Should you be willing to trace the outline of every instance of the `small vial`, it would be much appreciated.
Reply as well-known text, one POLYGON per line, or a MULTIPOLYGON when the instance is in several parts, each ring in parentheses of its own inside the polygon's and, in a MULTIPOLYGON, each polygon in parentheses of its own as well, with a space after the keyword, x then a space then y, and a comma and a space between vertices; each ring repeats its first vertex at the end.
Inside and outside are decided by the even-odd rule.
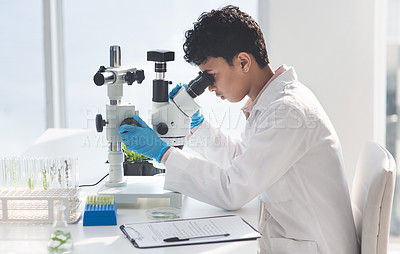
POLYGON ((72 253, 73 245, 71 234, 67 227, 67 223, 65 215, 65 209, 66 209, 64 205, 54 205, 54 219, 53 226, 54 230, 50 237, 50 239, 48 243, 48 247, 49 253, 58 254, 64 253, 62 254, 72 253))

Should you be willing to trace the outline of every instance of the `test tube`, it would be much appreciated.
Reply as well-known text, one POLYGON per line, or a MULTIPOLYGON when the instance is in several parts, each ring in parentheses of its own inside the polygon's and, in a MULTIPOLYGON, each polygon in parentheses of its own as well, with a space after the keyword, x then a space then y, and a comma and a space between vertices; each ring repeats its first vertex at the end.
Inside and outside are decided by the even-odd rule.
POLYGON ((6 178, 5 169, 4 162, 4 158, 0 158, 0 168, 1 186, 0 186, 1 188, 5 188, 6 186, 6 178))
POLYGON ((6 187, 11 188, 15 188, 16 186, 16 176, 15 163, 13 157, 9 157, 5 158, 5 167, 6 179, 7 183, 6 187))
POLYGON ((57 161, 57 175, 58 181, 57 179, 58 187, 63 189, 67 188, 66 175, 66 166, 63 158, 58 158, 57 161))
POLYGON ((38 175, 36 171, 36 158, 32 157, 31 157, 29 161, 29 177, 28 184, 30 189, 33 190, 37 189, 38 185, 37 181, 38 175), (29 181, 30 179, 30 183, 29 181))
POLYGON ((26 158, 25 160, 25 164, 27 179, 25 179, 25 181, 29 190, 34 190, 35 188, 36 183, 34 169, 35 171, 34 163, 35 159, 33 158, 26 158))
POLYGON ((47 161, 48 162, 47 167, 49 178, 49 188, 52 189, 57 188, 57 164, 56 162, 57 160, 53 158, 48 158, 47 161))
POLYGON ((37 158, 33 157, 32 159, 31 157, 31 174, 30 174, 32 182, 31 181, 31 186, 33 190, 35 190, 40 188, 39 177, 40 179, 40 173, 38 170, 38 165, 39 163, 37 158))
POLYGON ((7 184, 6 174, 5 165, 5 158, 3 157, 4 158, 0 158, 0 188, 5 188, 7 184))
POLYGON ((40 168, 41 174, 41 185, 44 190, 50 189, 49 188, 49 180, 48 167, 48 163, 46 158, 40 158, 39 161, 40 168))
POLYGON ((75 189, 77 188, 78 180, 77 174, 78 176, 77 159, 75 158, 63 158, 63 162, 65 166, 65 174, 66 188, 71 189, 75 189))
POLYGON ((66 188, 68 189, 73 188, 72 185, 73 185, 72 178, 72 169, 71 160, 68 158, 63 158, 63 162, 65 167, 65 173, 64 175, 66 183, 66 188))
POLYGON ((17 182, 16 188, 19 189, 23 189, 27 188, 27 184, 26 183, 27 177, 25 165, 25 158, 21 157, 17 157, 15 158, 16 170, 16 184, 17 182))

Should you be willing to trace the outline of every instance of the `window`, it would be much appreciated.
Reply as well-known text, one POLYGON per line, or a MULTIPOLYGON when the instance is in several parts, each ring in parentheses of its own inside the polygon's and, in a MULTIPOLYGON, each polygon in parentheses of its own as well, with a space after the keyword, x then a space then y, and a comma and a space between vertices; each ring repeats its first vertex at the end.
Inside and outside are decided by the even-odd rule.
POLYGON ((45 96, 44 73, 43 30, 42 5, 40 0, 21 0, 19 1, 2 1, 0 11, 0 29, 3 35, 0 44, 0 68, 2 71, 2 78, 0 88, 0 137, 1 143, 0 154, 3 156, 19 154, 45 130, 45 96))

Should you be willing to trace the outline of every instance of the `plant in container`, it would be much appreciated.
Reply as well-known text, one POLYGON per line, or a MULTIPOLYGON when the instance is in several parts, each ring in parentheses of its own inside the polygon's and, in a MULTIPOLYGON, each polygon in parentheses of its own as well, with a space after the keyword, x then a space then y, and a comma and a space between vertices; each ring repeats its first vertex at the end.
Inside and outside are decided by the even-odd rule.
POLYGON ((154 167, 150 158, 132 151, 126 149, 126 145, 122 144, 124 155, 124 164, 123 162, 124 174, 126 176, 152 176, 157 174, 162 173, 162 170, 154 167))

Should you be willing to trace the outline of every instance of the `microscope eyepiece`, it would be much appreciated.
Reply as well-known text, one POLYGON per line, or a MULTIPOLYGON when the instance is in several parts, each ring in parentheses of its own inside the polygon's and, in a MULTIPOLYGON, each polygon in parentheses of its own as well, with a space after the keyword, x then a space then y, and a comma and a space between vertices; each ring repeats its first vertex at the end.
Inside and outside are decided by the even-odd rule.
POLYGON ((188 86, 186 89, 189 95, 193 98, 194 98, 200 95, 204 92, 206 88, 212 85, 215 81, 214 77, 210 74, 206 72, 199 72, 199 74, 196 78, 189 82, 188 86))

